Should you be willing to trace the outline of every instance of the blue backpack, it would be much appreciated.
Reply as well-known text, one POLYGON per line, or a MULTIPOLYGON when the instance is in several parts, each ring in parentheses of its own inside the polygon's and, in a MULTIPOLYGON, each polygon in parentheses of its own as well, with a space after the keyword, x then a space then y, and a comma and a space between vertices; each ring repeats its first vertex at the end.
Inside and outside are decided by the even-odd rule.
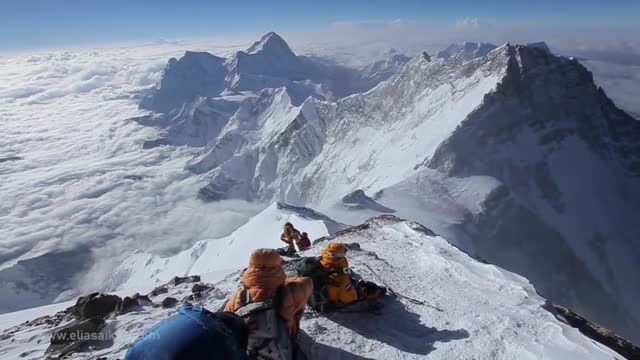
POLYGON ((236 333, 239 331, 226 325, 222 318, 200 307, 182 306, 178 310, 177 314, 160 322, 134 341, 125 356, 125 360, 212 360, 217 359, 244 360, 248 359, 239 342, 238 337, 243 335, 236 333))

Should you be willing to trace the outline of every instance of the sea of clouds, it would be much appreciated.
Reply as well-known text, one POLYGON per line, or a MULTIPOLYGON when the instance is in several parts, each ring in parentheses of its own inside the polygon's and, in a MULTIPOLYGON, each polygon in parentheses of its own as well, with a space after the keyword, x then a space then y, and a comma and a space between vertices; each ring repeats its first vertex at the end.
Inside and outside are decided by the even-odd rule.
MULTIPOLYGON (((146 113, 138 109, 139 99, 157 83, 169 58, 179 56, 186 50, 206 50, 223 57, 249 45, 251 40, 223 43, 205 39, 189 41, 166 41, 99 48, 0 54, 0 270, 14 266, 18 261, 53 252, 86 249, 93 265, 79 277, 77 286, 86 290, 94 290, 120 261, 136 249, 168 254, 187 248, 197 240, 224 236, 245 222, 266 205, 236 201, 206 203, 195 198, 196 192, 206 179, 183 170, 185 162, 197 152, 198 148, 165 146, 142 150, 142 142, 157 137, 159 129, 141 126, 129 119, 146 113)), ((386 56, 391 48, 414 55, 420 48, 435 49, 435 45, 414 40, 410 42, 355 42, 351 45, 333 44, 327 41, 315 43, 298 39, 292 42, 296 51, 345 63, 356 58, 354 66, 386 56)), ((640 88, 640 64, 618 64, 597 60, 586 60, 585 64, 594 72, 596 80, 621 107, 640 115, 640 105, 635 94, 640 88)))
MULTIPOLYGON (((142 142, 156 137, 159 130, 139 125, 129 119, 145 113, 137 109, 138 98, 159 81, 163 69, 169 57, 181 55, 186 48, 198 48, 198 44, 160 42, 153 44, 97 49, 42 52, 0 56, 0 219, 0 269, 11 267, 18 261, 53 252, 63 252, 80 248, 87 249, 93 263, 87 287, 94 287, 124 257, 136 249, 170 253, 186 248, 199 239, 223 236, 236 228, 261 209, 262 205, 233 201, 214 204, 196 200, 195 193, 203 179, 184 170, 184 164, 198 149, 183 147, 160 147, 143 151, 142 142)), ((223 55, 236 48, 208 48, 223 55)))

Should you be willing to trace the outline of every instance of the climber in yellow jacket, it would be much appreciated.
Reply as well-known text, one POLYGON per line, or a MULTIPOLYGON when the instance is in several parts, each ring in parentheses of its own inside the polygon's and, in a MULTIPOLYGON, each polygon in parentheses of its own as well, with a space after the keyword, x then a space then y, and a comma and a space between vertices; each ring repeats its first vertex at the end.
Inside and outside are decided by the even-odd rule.
POLYGON ((326 288, 326 294, 329 300, 333 302, 338 302, 346 305, 357 301, 359 297, 358 292, 353 283, 351 273, 346 255, 347 249, 344 244, 338 243, 330 243, 322 252, 320 262, 329 275, 328 284, 326 288))

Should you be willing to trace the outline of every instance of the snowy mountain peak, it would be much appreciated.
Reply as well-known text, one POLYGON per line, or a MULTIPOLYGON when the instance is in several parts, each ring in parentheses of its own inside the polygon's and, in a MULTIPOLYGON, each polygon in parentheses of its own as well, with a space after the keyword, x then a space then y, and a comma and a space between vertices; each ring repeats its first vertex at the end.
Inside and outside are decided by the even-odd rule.
POLYGON ((284 39, 274 32, 270 32, 262 36, 263 37, 258 41, 254 42, 246 51, 246 53, 251 54, 256 54, 261 53, 266 55, 275 56, 283 56, 290 57, 295 55, 287 43, 284 39))
POLYGON ((200 52, 186 51, 184 55, 178 60, 171 58, 166 67, 159 86, 151 96, 144 99, 139 107, 164 112, 172 110, 181 106, 185 103, 193 100, 199 96, 217 96, 225 89, 225 78, 227 71, 224 66, 225 59, 218 57, 206 52, 200 52))

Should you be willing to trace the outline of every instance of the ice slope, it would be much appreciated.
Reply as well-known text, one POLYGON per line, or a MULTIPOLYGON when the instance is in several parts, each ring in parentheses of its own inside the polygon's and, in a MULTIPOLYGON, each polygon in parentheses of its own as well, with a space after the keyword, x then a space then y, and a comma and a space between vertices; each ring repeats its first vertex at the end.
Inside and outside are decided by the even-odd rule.
POLYGON ((170 257, 163 257, 139 250, 124 260, 117 268, 102 287, 103 291, 118 291, 147 292, 159 285, 168 281, 175 276, 200 275, 204 281, 211 282, 218 281, 229 273, 243 268, 250 252, 255 248, 263 247, 276 248, 284 246, 280 239, 280 234, 285 223, 290 222, 303 231, 307 232, 312 240, 329 235, 344 228, 345 226, 309 209, 295 207, 281 203, 273 203, 245 224, 225 238, 201 240, 190 248, 170 257))
MULTIPOLYGON (((320 315, 313 312, 304 313, 301 323, 301 346, 310 359, 408 359, 428 357, 432 359, 618 359, 622 357, 603 345, 593 341, 558 319, 546 309, 547 300, 537 295, 532 285, 522 277, 494 266, 476 261, 421 225, 387 216, 372 219, 360 226, 337 234, 330 240, 360 244, 361 250, 353 249, 348 252, 351 268, 365 278, 384 284, 400 294, 418 299, 442 310, 413 303, 402 298, 387 298, 381 315, 361 313, 348 314, 340 313, 320 315)), ((106 332, 110 334, 110 341, 96 343, 84 352, 71 355, 68 359, 77 359, 105 357, 109 359, 122 358, 131 342, 155 323, 173 314, 176 310, 159 307, 145 307, 141 310, 107 319, 106 332)), ((23 325, 7 329, 0 337, 0 355, 3 359, 40 358, 48 345, 51 332, 55 329, 40 321, 32 325, 23 325)), ((197 302, 207 308, 216 310, 239 284, 240 272, 234 272, 218 283, 197 302)), ((186 283, 169 288, 169 293, 151 297, 155 303, 168 296, 181 299, 191 295, 191 283, 186 283)), ((30 310, 32 317, 48 315, 55 310, 45 307, 30 310)), ((326 239, 313 247, 307 254, 314 255, 326 244, 326 239)), ((12 318, 14 314, 0 315, 0 322, 12 318)), ((246 259, 237 266, 244 266, 246 259)))

